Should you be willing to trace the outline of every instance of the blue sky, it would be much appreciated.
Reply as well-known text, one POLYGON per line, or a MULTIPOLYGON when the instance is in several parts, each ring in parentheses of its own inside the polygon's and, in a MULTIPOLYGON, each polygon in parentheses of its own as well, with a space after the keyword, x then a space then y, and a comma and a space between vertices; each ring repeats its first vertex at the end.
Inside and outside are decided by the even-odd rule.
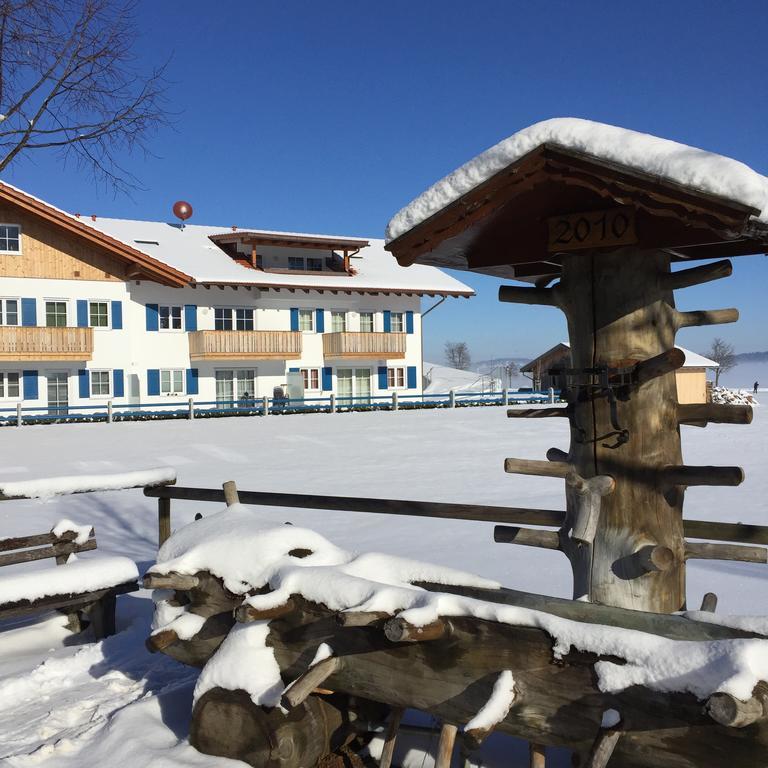
MULTIPOLYGON (((765 41, 768 36, 768 11, 764 0, 752 2, 482 2, 204 2, 189 0, 183 3, 140 2, 138 57, 154 63, 170 57, 168 99, 176 125, 159 133, 152 142, 154 156, 128 159, 145 188, 129 198, 95 186, 89 176, 51 154, 21 160, 6 179, 72 212, 163 220, 177 198, 189 200, 195 208, 194 222, 381 237, 389 217, 430 184, 487 147, 533 122, 555 116, 578 116, 641 130, 732 156, 768 174, 768 91, 765 86, 765 41)), ((446 339, 467 341, 475 359, 504 356, 533 356, 565 336, 565 323, 557 309, 498 304, 496 279, 460 274, 479 294, 474 300, 449 300, 426 319, 425 356, 438 362, 446 339)), ((681 309, 739 306, 743 317, 737 325, 681 331, 678 342, 703 352, 716 334, 733 342, 738 351, 768 350, 768 258, 756 256, 735 259, 734 277, 677 294, 681 309)))

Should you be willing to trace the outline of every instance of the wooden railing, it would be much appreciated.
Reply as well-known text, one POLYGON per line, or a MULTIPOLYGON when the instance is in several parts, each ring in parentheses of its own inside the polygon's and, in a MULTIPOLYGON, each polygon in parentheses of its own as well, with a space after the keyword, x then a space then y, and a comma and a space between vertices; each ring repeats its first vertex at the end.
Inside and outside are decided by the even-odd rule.
POLYGON ((337 332, 323 334, 323 349, 325 358, 405 358, 406 334, 402 333, 367 332, 337 332))
POLYGON ((43 327, 21 326, 0 326, 0 360, 5 361, 71 360, 86 361, 92 359, 93 347, 93 329, 89 327, 43 327))
POLYGON ((300 357, 302 349, 302 336, 300 332, 282 331, 235 331, 201 330, 189 334, 190 359, 195 360, 245 359, 283 359, 300 357))

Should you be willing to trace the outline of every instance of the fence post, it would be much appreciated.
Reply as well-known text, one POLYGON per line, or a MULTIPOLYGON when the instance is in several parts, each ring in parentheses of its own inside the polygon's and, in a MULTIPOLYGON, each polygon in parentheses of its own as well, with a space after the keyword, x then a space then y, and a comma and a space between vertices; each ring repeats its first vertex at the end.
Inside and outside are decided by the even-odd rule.
POLYGON ((113 423, 113 403, 111 399, 107 403, 107 423, 113 423))
POLYGON ((16 426, 21 427, 23 422, 22 421, 22 405, 20 401, 16 408, 16 426))
POLYGON ((269 411, 269 400, 268 396, 264 395, 262 399, 262 403, 263 411, 262 415, 264 416, 268 415, 269 411))
POLYGON ((336 394, 332 393, 329 396, 330 409, 330 413, 336 413, 335 395, 336 394))
POLYGON ((190 420, 194 419, 194 401, 192 397, 191 396, 188 400, 188 419, 190 420))
POLYGON ((554 390, 551 386, 548 391, 549 393, 549 402, 550 404, 554 404, 555 400, 554 394, 554 390))
POLYGON ((451 408, 455 408, 456 404, 456 399, 454 390, 450 390, 449 395, 449 407, 451 408))
POLYGON ((392 394, 392 409, 395 411, 399 410, 398 409, 398 395, 397 391, 393 391, 392 394))
POLYGON ((502 391, 503 405, 505 406, 509 405, 509 392, 507 388, 505 387, 502 391))
POLYGON ((160 547, 171 535, 171 498, 158 497, 158 546, 160 547))

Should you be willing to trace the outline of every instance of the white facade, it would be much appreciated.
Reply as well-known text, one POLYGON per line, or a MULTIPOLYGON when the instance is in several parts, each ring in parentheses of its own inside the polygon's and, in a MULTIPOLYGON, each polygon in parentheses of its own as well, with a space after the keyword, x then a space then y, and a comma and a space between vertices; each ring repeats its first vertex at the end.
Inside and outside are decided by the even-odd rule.
MULTIPOLYGON (((404 395, 420 395, 422 378, 421 303, 422 295, 471 295, 470 289, 433 268, 420 266, 409 286, 408 275, 378 243, 364 248, 347 262, 354 266, 348 272, 318 271, 318 275, 295 267, 281 271, 289 258, 335 259, 337 254, 310 249, 269 247, 258 258, 278 265, 274 271, 243 268, 209 240, 209 228, 185 228, 184 238, 226 262, 226 282, 197 282, 193 276, 185 287, 169 287, 145 278, 117 280, 52 279, 45 277, 0 277, 0 299, 8 299, 18 312, 4 312, 0 321, 0 408, 33 407, 42 409, 87 408, 112 402, 116 406, 151 406, 193 398, 197 404, 271 397, 278 386, 288 393, 289 372, 300 372, 304 398, 389 396, 395 390, 404 395), (14 324, 21 327, 63 325, 69 328, 92 326, 92 350, 78 358, 51 359, 51 355, 15 360, 3 342, 14 324), (300 333, 300 351, 269 357, 238 352, 221 359, 191 351, 192 337, 229 329, 254 333, 281 331, 296 345, 300 333), (332 332, 368 338, 356 354, 326 355, 323 339, 332 332), (400 335, 397 355, 365 354, 365 344, 377 344, 388 334, 400 335), (231 284, 233 266, 243 271, 240 284, 231 284), (367 259, 377 262, 369 270, 363 267, 367 259), (396 290, 386 290, 390 282, 396 290)), ((162 243, 156 234, 146 250, 154 259, 164 263, 162 243)), ((140 231, 166 226, 153 222, 127 222, 140 231)), ((22 254, 0 256, 0 260, 25 258, 22 254)), ((299 377, 290 377, 292 394, 299 377)), ((129 246, 146 245, 135 237, 129 246)), ((119 230, 126 222, 110 220, 119 230)))

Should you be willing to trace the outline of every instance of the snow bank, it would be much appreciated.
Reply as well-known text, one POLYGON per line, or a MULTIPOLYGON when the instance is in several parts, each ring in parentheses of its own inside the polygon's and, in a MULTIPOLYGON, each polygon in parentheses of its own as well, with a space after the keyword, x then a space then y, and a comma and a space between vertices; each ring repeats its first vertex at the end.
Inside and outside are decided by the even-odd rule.
POLYGON ((153 469, 134 471, 114 474, 65 476, 13 482, 0 482, 0 495, 9 498, 38 498, 46 500, 54 496, 95 491, 117 490, 137 487, 168 484, 176 482, 176 471, 170 467, 162 467, 153 469))
POLYGON ((90 592, 115 586, 138 579, 138 572, 135 562, 125 557, 113 556, 83 560, 77 560, 55 568, 15 573, 13 569, 4 569, 0 575, 0 603, 11 603, 27 599, 31 601, 48 596, 90 592))
POLYGON ((390 241, 402 235, 525 155, 545 143, 588 154, 697 190, 722 197, 758 209, 758 220, 768 223, 768 179, 741 162, 696 148, 643 133, 578 118, 555 118, 534 124, 516 133, 477 156, 433 185, 395 215, 387 226, 386 240, 390 241))

